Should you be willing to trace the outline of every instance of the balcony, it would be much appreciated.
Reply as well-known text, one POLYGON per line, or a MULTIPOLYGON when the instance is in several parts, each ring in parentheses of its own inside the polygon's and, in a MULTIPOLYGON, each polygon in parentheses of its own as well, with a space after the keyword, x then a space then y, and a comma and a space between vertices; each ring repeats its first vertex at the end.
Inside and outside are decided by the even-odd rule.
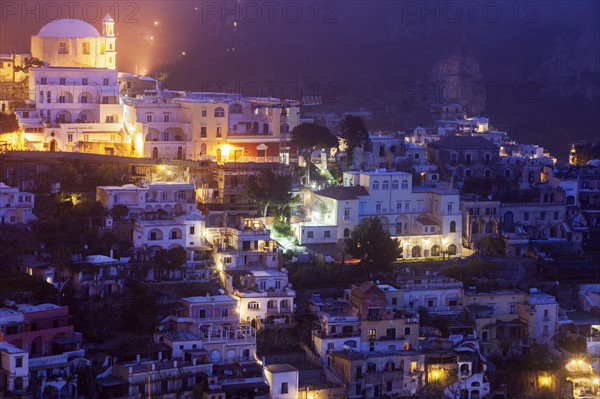
POLYGON ((343 332, 329 333, 322 331, 318 330, 314 330, 316 331, 313 331, 313 335, 321 338, 322 339, 328 339, 347 338, 360 337, 360 330, 356 330, 349 332, 343 332))

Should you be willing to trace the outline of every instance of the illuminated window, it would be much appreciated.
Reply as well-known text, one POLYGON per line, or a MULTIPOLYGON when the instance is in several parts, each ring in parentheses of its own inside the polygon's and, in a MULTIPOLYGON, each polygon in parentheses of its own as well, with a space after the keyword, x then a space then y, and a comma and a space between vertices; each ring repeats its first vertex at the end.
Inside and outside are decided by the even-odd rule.
POLYGON ((376 329, 370 329, 369 332, 369 340, 375 340, 376 338, 376 329))
POLYGON ((89 42, 86 42, 82 43, 82 53, 85 55, 89 55, 90 53, 90 44, 89 42))
POLYGON ((65 42, 59 42, 59 46, 58 51, 59 54, 68 54, 67 43, 65 42))

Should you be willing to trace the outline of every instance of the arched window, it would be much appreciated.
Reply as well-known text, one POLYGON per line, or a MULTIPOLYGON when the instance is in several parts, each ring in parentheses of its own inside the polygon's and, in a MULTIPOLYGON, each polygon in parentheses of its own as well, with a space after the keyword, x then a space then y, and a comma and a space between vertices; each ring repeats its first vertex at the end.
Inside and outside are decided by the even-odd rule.
POLYGON ((455 244, 450 244, 447 249, 448 254, 451 255, 456 255, 457 251, 457 248, 455 244))
POLYGON ((431 249, 431 255, 434 256, 440 256, 440 246, 436 244, 431 249))
POLYGON ((243 113, 243 109, 241 104, 235 103, 231 105, 230 110, 230 114, 241 114, 243 113))
POLYGON ((388 190, 389 188, 389 182, 386 180, 382 182, 382 190, 388 190))
POLYGON ((375 190, 379 190, 379 182, 378 180, 374 180, 372 183, 372 189, 375 190))
POLYGON ((412 249, 412 257, 414 258, 421 257, 421 250, 420 246, 414 246, 412 249))
POLYGON ((397 190, 399 188, 399 184, 398 180, 393 180, 392 183, 392 190, 397 190))
POLYGON ((456 231, 456 223, 455 221, 451 221, 450 224, 449 228, 451 233, 457 232, 456 231))
POLYGON ((152 158, 154 159, 158 159, 159 157, 158 152, 158 148, 156 147, 154 147, 152 151, 152 158))
POLYGON ((225 111, 223 107, 217 107, 214 111, 214 117, 224 117, 225 115, 225 111))
POLYGON ((206 144, 202 143, 204 144, 201 144, 200 153, 200 155, 205 155, 207 151, 207 149, 206 144))
POLYGON ((183 158, 183 151, 182 147, 178 147, 177 154, 177 158, 178 160, 182 160, 183 158))
POLYGON ((345 239, 346 238, 350 237, 350 232, 349 228, 345 228, 344 231, 343 235, 345 239))

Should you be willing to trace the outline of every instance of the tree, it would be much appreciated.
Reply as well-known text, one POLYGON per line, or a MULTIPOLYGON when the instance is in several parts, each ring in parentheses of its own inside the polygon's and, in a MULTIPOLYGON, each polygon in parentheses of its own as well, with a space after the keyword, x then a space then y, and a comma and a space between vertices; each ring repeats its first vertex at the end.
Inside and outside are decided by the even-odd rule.
POLYGON ((478 244, 478 250, 485 256, 499 256, 504 255, 505 251, 505 244, 503 240, 499 238, 493 237, 483 237, 478 244))
POLYGON ((585 165, 589 161, 595 159, 600 159, 600 142, 594 143, 588 142, 577 144, 574 146, 575 152, 575 163, 579 165, 585 165))
POLYGON ((337 147, 338 141, 336 137, 330 133, 329 129, 323 126, 312 123, 302 123, 294 128, 291 133, 291 139, 303 154, 306 164, 306 185, 308 185, 310 181, 310 169, 312 153, 318 148, 328 148, 337 147))
POLYGON ((249 198, 257 203, 261 210, 263 217, 266 217, 270 206, 276 207, 275 213, 279 214, 283 213, 285 208, 290 206, 294 199, 291 193, 291 178, 284 176, 279 176, 269 170, 263 172, 257 176, 251 176, 245 183, 245 187, 249 198))
POLYGON ((363 219, 353 230, 350 235, 345 241, 347 253, 355 257, 360 258, 363 265, 378 271, 389 271, 393 262, 401 256, 401 249, 397 240, 391 238, 390 233, 384 229, 379 218, 375 217, 363 219))
POLYGON ((124 217, 128 215, 129 211, 129 208, 125 205, 121 204, 117 204, 110 210, 110 214, 114 219, 119 220, 123 219, 124 217))
POLYGON ((16 132, 20 130, 20 126, 17 118, 15 113, 7 114, 0 111, 0 133, 7 133, 16 132))
POLYGON ((350 164, 353 160, 353 153, 355 148, 360 147, 367 151, 371 151, 371 143, 368 132, 361 118, 357 116, 347 115, 340 123, 338 129, 340 137, 345 141, 346 149, 346 158, 350 164))
POLYGON ((45 63, 37 58, 35 57, 30 57, 26 58, 23 66, 15 66, 14 69, 15 72, 28 72, 31 67, 44 67, 45 63))
POLYGON ((158 250, 155 254, 154 258, 155 270, 155 274, 159 281, 169 276, 172 271, 180 270, 187 260, 187 251, 183 248, 178 246, 167 250, 158 250))

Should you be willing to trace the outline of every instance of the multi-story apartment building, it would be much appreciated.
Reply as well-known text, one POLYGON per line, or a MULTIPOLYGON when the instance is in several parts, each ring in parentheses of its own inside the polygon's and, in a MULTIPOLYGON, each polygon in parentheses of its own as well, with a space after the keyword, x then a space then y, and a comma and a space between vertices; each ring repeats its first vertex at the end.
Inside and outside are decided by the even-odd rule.
POLYGON ((86 256, 84 260, 74 262, 71 266, 69 272, 65 271, 61 277, 61 282, 64 282, 77 291, 80 296, 87 298, 101 297, 103 298, 121 292, 124 282, 124 265, 120 263, 118 259, 114 259, 108 256, 99 255, 86 256))
POLYGON ((470 136, 448 136, 429 144, 427 149, 428 153, 428 160, 439 167, 442 179, 448 180, 461 181, 468 178, 491 178, 496 176, 496 167, 500 158, 498 146, 490 141, 482 137, 470 136))
POLYGON ((559 319, 559 306, 553 296, 531 289, 529 294, 514 290, 485 293, 466 292, 464 301, 471 318, 475 325, 475 330, 483 353, 490 353, 498 350, 501 343, 510 343, 512 352, 521 353, 526 348, 533 344, 552 344, 559 319))
POLYGON ((369 352, 363 353, 350 350, 332 352, 330 369, 337 375, 346 388, 346 394, 348 398, 378 398, 384 395, 414 395, 424 385, 424 366, 425 356, 420 352, 413 350, 393 350, 377 352, 369 352))
POLYGON ((109 211, 116 205, 124 205, 128 207, 129 211, 129 218, 138 219, 142 214, 162 211, 166 214, 171 214, 178 215, 191 213, 196 209, 194 184, 186 182, 154 182, 140 186, 129 184, 122 186, 98 186, 96 190, 96 200, 101 202, 104 207, 109 211))
POLYGON ((497 200, 479 198, 473 195, 466 195, 461 197, 460 207, 462 212, 462 223, 463 245, 474 249, 482 238, 491 237, 498 238, 500 233, 500 229, 502 218, 501 211, 501 202, 497 200))
POLYGON ((17 223, 28 223, 36 219, 33 214, 34 202, 34 196, 32 193, 24 192, 20 192, 17 187, 10 187, 0 181, 0 223, 12 224, 17 223))
MULTIPOLYGON (((145 95, 140 98, 126 98, 124 102, 125 106, 124 111, 125 125, 128 131, 132 132, 136 156, 149 158, 192 159, 191 120, 190 110, 181 107, 179 102, 175 101, 171 98, 154 93, 145 95)), ((186 93, 180 93, 182 97, 186 93)))
POLYGON ((330 300, 322 301, 319 295, 314 294, 311 300, 311 307, 318 319, 315 323, 315 327, 312 332, 312 346, 313 350, 320 358, 323 364, 330 365, 331 359, 329 355, 335 351, 340 351, 346 348, 357 350, 361 347, 361 322, 358 315, 352 313, 348 302, 330 300))
POLYGON ((191 213, 170 218, 168 217, 162 219, 148 220, 139 219, 135 221, 133 236, 133 247, 143 253, 153 255, 155 251, 160 249, 167 250, 178 246, 187 250, 189 260, 195 260, 194 254, 204 253, 208 248, 205 243, 205 221, 203 216, 198 212, 191 212, 191 213))
POLYGON ((262 327, 272 325, 286 325, 292 322, 295 309, 295 293, 288 281, 288 274, 274 269, 245 271, 229 270, 221 272, 226 292, 239 300, 239 322, 250 324, 255 327, 262 327))
POLYGON ((16 304, 8 300, 4 308, 0 308, 0 352, 2 356, 2 364, 1 379, 7 382, 6 387, 16 390, 25 390, 29 385, 29 391, 37 395, 43 392, 51 391, 55 394, 75 391, 77 382, 74 372, 81 362, 87 362, 84 358, 84 349, 79 349, 82 339, 80 334, 74 332, 74 326, 70 323, 68 307, 61 307, 48 303, 35 306, 27 304, 16 304))
POLYGON ((316 243, 335 243, 350 236, 350 232, 363 218, 378 217, 384 228, 390 232, 391 236, 398 239, 403 250, 403 258, 414 258, 447 255, 453 256, 461 254, 461 215, 457 190, 431 187, 413 187, 412 182, 412 174, 379 170, 374 172, 348 172, 343 175, 343 186, 332 187, 309 194, 305 198, 306 206, 311 209, 311 220, 299 223, 294 226, 297 239, 301 245, 316 243))
POLYGON ((162 322, 166 323, 167 330, 154 336, 155 342, 162 342, 166 344, 172 349, 173 357, 184 358, 198 350, 205 350, 213 364, 236 361, 254 362, 256 350, 256 329, 249 325, 239 323, 239 303, 236 298, 226 295, 206 296, 184 298, 180 300, 180 306, 172 310, 172 314, 162 322))
POLYGON ((213 365, 209 363, 203 363, 194 358, 189 360, 175 359, 138 360, 131 362, 118 362, 112 365, 111 375, 97 380, 98 392, 105 397, 166 397, 170 395, 193 395, 194 386, 201 381, 199 374, 212 375, 213 365))
POLYGON ((422 278, 399 279, 394 287, 386 285, 380 285, 379 288, 384 292, 388 305, 395 309, 407 312, 415 312, 420 308, 425 308, 430 313, 461 312, 463 303, 463 283, 450 278, 440 277, 424 277, 422 278))
POLYGON ((135 146, 139 156, 157 158, 170 158, 200 160, 212 160, 219 163, 228 162, 289 162, 289 133, 299 122, 299 103, 295 101, 266 98, 246 97, 238 94, 197 92, 191 93, 180 93, 178 97, 167 91, 148 95, 141 98, 127 98, 125 115, 127 130, 133 133, 135 146))
POLYGON ((406 350, 417 346, 419 333, 419 325, 418 318, 414 315, 408 316, 403 312, 399 312, 387 304, 386 294, 382 289, 372 282, 366 282, 360 285, 353 286, 347 293, 352 310, 358 317, 361 323, 360 334, 360 350, 364 352, 368 351, 393 350, 402 348, 406 350))
POLYGON ((0 342, 0 381, 1 393, 9 395, 14 392, 16 394, 20 392, 27 391, 29 387, 29 355, 26 351, 7 342, 0 342))
POLYGON ((207 227, 206 232, 206 241, 213 246, 215 262, 219 270, 240 269, 250 270, 256 268, 260 269, 265 268, 276 268, 279 264, 279 258, 276 241, 270 238, 270 230, 266 228, 263 222, 257 218, 247 218, 237 217, 232 222, 230 227, 207 227))

